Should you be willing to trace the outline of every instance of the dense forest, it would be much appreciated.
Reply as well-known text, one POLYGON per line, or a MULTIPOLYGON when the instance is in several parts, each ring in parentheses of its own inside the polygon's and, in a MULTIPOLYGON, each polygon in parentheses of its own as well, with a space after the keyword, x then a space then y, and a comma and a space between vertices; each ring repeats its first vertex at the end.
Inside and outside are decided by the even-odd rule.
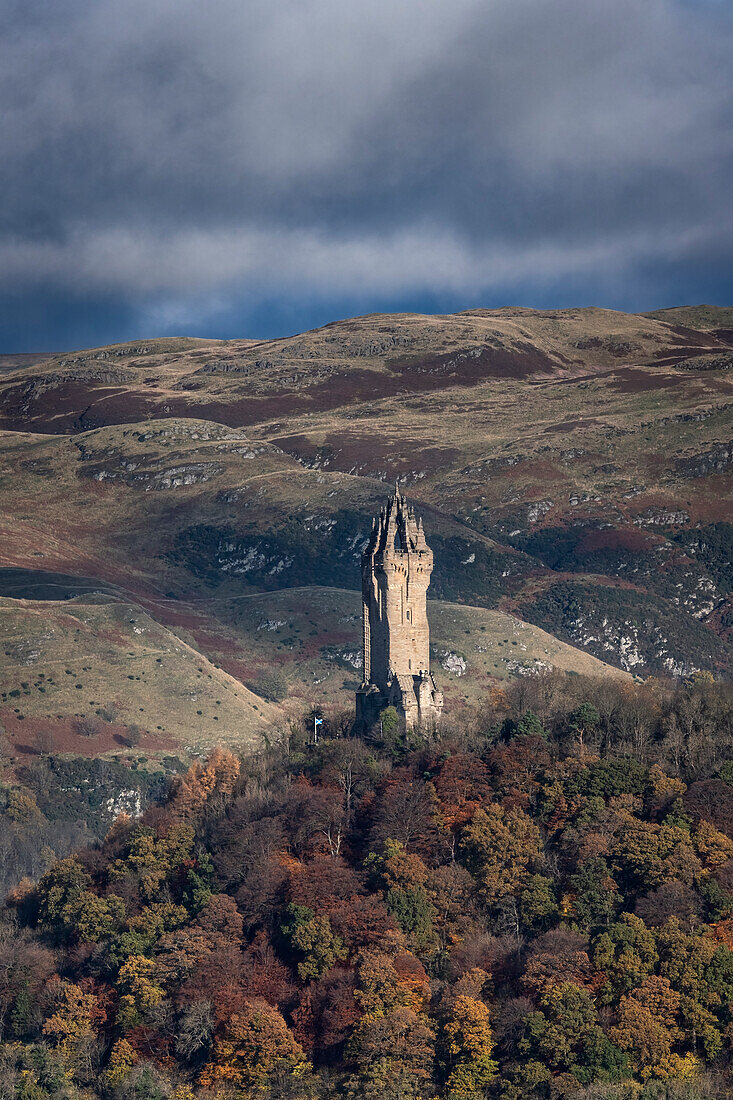
MULTIPOLYGON (((703 674, 678 687, 546 674, 491 691, 470 725, 407 734, 389 709, 369 735, 354 737, 349 713, 325 714, 317 744, 311 715, 268 751, 240 759, 223 749, 172 780, 166 798, 135 819, 120 814, 102 840, 52 864, 35 884, 27 878, 10 892, 0 927, 0 1096, 5 1100, 207 1100, 236 1098, 380 1100, 571 1098, 709 1098, 733 1095, 733 689, 703 674)), ((18 828, 37 813, 33 791, 15 795, 18 828)))

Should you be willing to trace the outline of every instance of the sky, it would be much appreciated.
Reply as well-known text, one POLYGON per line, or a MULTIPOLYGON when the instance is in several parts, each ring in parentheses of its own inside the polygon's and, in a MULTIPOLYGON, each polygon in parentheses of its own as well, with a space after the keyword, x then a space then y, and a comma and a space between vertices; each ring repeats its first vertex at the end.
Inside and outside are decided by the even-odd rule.
POLYGON ((733 304, 733 8, 732 0, 205 0, 3 0, 0 40, 0 352, 53 351, 166 335, 270 337, 300 331, 341 317, 379 311, 443 312, 514 304, 544 308, 591 305, 636 311, 680 304, 733 304))

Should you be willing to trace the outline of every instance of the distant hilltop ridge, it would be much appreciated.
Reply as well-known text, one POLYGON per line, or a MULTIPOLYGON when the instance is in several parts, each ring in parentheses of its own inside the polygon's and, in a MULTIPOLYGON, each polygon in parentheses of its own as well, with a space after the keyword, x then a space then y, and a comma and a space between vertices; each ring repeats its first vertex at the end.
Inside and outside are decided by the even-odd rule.
MULTIPOLYGON (((251 424, 269 416, 330 410, 374 398, 435 391, 450 386, 472 386, 488 379, 558 379, 623 365, 690 365, 691 370, 729 368, 733 351, 733 308, 698 306, 629 314, 598 308, 536 310, 520 307, 477 309, 446 315, 378 314, 333 322, 309 332, 271 340, 211 340, 173 337, 139 341, 50 356, 0 375, 0 425, 17 430, 33 426, 44 432, 65 432, 168 415, 196 416, 233 425, 251 424)), ((18 357, 8 356, 5 361, 15 368, 18 357)))

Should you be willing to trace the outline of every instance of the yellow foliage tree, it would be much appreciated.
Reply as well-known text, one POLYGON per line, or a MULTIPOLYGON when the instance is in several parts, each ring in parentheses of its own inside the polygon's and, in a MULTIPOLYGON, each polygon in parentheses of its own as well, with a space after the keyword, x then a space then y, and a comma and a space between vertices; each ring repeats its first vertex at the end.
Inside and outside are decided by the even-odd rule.
POLYGON ((261 1089, 275 1084, 278 1078, 287 1083, 307 1076, 311 1070, 301 1047, 294 1038, 281 1014, 264 1000, 254 999, 245 1006, 241 1013, 232 1016, 223 1034, 215 1040, 212 1061, 205 1067, 200 1080, 204 1087, 230 1085, 243 1090, 261 1089))
POLYGON ((706 870, 714 870, 720 867, 733 857, 733 841, 717 829, 709 822, 701 819, 693 835, 693 840, 698 856, 706 870))
POLYGON ((622 1050, 629 1051, 637 1071, 643 1079, 666 1076, 665 1068, 672 1065, 673 1046, 683 1036, 677 1024, 677 1016, 680 1006, 680 997, 666 978, 653 976, 647 978, 638 988, 621 998, 617 1015, 617 1026, 611 1030, 611 1038, 622 1050))
POLYGON ((138 1060, 138 1054, 127 1040, 122 1038, 115 1043, 110 1054, 108 1065, 104 1077, 105 1083, 114 1088, 122 1083, 138 1060))
POLYGON ((240 762, 229 750, 217 748, 212 752, 205 766, 196 761, 180 779, 171 807, 176 816, 183 818, 193 817, 200 813, 206 804, 223 803, 230 797, 234 789, 240 773, 240 762))
POLYGON ((476 812, 462 837, 461 846, 466 864, 477 880, 483 899, 487 905, 494 905, 503 897, 517 892, 527 876, 529 865, 539 855, 540 837, 538 826, 521 809, 507 810, 497 803, 491 803, 476 812))
POLYGON ((92 1020, 96 1005, 96 998, 91 994, 85 993, 77 984, 61 981, 58 988, 56 1010, 46 1021, 43 1026, 43 1035, 57 1047, 65 1062, 73 1064, 82 1044, 93 1035, 92 1020))
POLYGON ((467 1098, 481 1093, 497 1073, 498 1065, 492 1058, 493 1040, 488 1007, 481 1000, 467 995, 459 995, 451 1005, 450 1014, 443 1026, 443 1035, 447 1065, 450 1069, 446 1085, 448 1098, 467 1098))
POLYGON ((127 1029, 138 1026, 145 1015, 164 998, 164 990, 154 982, 155 968, 153 961, 142 956, 133 955, 122 965, 119 972, 118 987, 121 993, 117 1021, 122 1028, 127 1029))
POLYGON ((87 943, 96 943, 105 937, 113 935, 122 925, 125 915, 125 908, 123 900, 114 894, 104 899, 88 890, 81 893, 76 900, 64 908, 64 920, 69 928, 74 929, 80 940, 87 943))

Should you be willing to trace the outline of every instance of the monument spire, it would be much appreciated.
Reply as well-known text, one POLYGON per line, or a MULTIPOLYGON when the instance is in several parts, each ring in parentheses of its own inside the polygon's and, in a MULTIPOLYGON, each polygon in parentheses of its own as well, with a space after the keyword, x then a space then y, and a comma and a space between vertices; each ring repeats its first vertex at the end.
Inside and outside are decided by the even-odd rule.
POLYGON ((363 641, 364 681, 357 692, 357 720, 361 725, 372 726, 385 706, 395 706, 408 727, 434 725, 439 719, 444 700, 430 672, 429 632, 426 598, 433 566, 433 554, 426 542, 422 520, 416 520, 414 508, 408 505, 396 479, 394 493, 373 525, 371 537, 362 557, 363 641))

